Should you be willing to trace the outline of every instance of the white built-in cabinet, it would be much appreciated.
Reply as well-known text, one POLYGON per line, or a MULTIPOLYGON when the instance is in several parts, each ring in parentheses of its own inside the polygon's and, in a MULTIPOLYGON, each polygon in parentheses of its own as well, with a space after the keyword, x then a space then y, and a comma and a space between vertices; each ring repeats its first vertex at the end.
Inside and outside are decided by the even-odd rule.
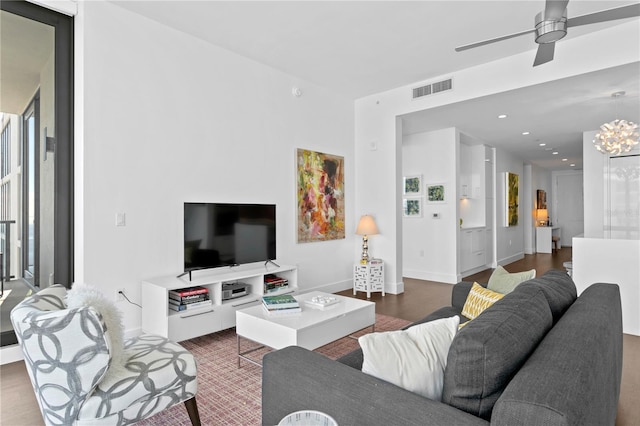
POLYGON ((494 190, 493 149, 484 145, 467 145, 460 143, 460 164, 459 183, 460 205, 460 217, 462 221, 460 232, 459 256, 460 262, 459 269, 462 275, 468 275, 482 270, 493 263, 494 190))
POLYGON ((274 274, 289 281, 287 286, 268 293, 269 295, 297 293, 297 268, 293 266, 274 266, 270 263, 264 266, 242 266, 231 268, 197 271, 193 272, 189 281, 189 275, 177 276, 164 276, 143 281, 141 285, 142 317, 142 329, 147 332, 160 335, 177 342, 226 329, 235 326, 236 310, 259 304, 265 292, 265 275, 274 274), (212 304, 206 307, 178 312, 169 308, 169 291, 202 285, 208 289, 212 304), (249 291, 247 295, 223 301, 222 286, 227 283, 242 283, 247 285, 249 291))
POLYGON ((469 271, 479 268, 483 269, 486 262, 485 257, 485 227, 476 227, 478 228, 465 229, 461 231, 461 246, 460 244, 461 255, 462 271, 469 271))

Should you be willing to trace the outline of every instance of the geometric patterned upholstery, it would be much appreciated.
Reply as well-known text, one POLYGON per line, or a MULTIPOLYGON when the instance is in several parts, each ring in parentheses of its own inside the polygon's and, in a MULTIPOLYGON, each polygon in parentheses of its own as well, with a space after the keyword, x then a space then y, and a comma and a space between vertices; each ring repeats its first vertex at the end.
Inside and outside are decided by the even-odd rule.
POLYGON ((200 425, 195 398, 197 391, 197 368, 194 356, 178 344, 156 335, 142 334, 125 342, 125 364, 109 371, 111 356, 109 333, 99 312, 88 306, 68 310, 65 304, 66 288, 56 285, 45 289, 24 300, 11 311, 11 319, 23 353, 26 366, 46 425, 130 425, 184 401, 193 425, 200 425))
POLYGON ((474 282, 463 307, 461 314, 467 318, 472 320, 482 313, 486 309, 492 305, 498 300, 503 298, 505 294, 498 293, 485 288, 474 282))

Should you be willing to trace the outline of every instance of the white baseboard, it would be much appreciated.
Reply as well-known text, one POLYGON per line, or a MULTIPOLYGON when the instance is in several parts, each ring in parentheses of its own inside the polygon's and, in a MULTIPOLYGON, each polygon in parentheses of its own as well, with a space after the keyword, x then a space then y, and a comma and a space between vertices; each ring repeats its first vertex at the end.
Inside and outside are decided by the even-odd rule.
POLYGON ((453 284, 457 283, 459 280, 457 275, 445 274, 433 273, 428 271, 412 270, 403 270, 403 276, 407 278, 417 279, 424 280, 440 282, 453 284))
POLYGON ((385 284, 385 293, 394 294, 400 294, 404 293, 404 282, 400 281, 402 282, 394 283, 389 283, 385 284))
POLYGON ((502 259, 498 260, 498 264, 503 266, 522 259, 524 258, 524 254, 525 253, 521 252, 502 259))
MULTIPOLYGON (((328 293, 336 293, 341 291, 353 289, 353 280, 347 280, 340 282, 318 286, 312 288, 308 288, 300 289, 300 293, 306 293, 312 291, 320 291, 328 293)), ((397 283, 385 283, 385 293, 394 294, 400 294, 404 293, 404 282, 399 282, 397 283)))
POLYGON ((319 291, 327 293, 336 293, 344 290, 353 289, 352 280, 345 280, 347 281, 342 281, 334 283, 326 284, 310 288, 302 288, 298 287, 299 293, 306 293, 312 291, 319 291))
POLYGON ((18 344, 14 344, 16 345, 11 345, 0 348, 0 365, 3 365, 23 360, 24 358, 21 349, 18 344))

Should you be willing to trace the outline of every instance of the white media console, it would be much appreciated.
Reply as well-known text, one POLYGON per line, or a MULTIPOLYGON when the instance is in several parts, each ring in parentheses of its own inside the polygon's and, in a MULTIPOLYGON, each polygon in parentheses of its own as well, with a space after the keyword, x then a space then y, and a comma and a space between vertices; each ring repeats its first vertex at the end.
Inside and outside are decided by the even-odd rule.
POLYGON ((297 280, 297 266, 279 266, 269 263, 263 266, 241 266, 230 268, 219 268, 212 270, 193 271, 191 282, 188 274, 180 277, 174 276, 164 276, 143 281, 141 288, 142 314, 142 329, 147 332, 160 335, 177 342, 234 327, 236 319, 236 310, 259 304, 265 292, 265 276, 272 274, 288 280, 288 286, 268 293, 270 295, 296 293, 298 289, 297 280), (169 291, 185 288, 199 286, 208 288, 212 306, 177 312, 169 309, 169 291), (228 283, 242 283, 247 285, 250 290, 247 295, 227 300, 222 299, 222 285, 228 283))

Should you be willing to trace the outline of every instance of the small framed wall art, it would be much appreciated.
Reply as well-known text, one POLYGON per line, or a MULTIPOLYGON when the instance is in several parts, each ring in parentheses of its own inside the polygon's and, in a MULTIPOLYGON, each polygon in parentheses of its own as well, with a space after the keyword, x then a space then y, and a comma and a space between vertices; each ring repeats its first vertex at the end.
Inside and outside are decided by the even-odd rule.
POLYGON ((445 185, 441 183, 434 184, 426 184, 426 197, 427 203, 446 203, 445 194, 445 185))
POLYGON ((403 177, 403 196, 418 196, 422 194, 422 175, 412 175, 403 177))
POLYGON ((403 217, 413 218, 422 217, 422 198, 403 198, 403 217))

